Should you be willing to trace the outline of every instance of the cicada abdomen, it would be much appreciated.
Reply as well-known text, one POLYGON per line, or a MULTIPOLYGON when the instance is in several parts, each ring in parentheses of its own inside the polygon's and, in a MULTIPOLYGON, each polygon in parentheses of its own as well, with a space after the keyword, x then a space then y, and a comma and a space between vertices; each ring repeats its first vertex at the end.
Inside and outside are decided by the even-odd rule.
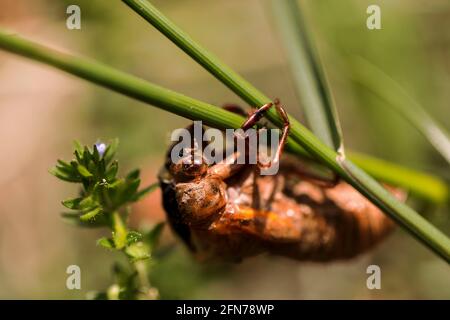
MULTIPOLYGON (((298 210, 289 208, 290 212, 299 212, 297 226, 299 230, 297 242, 281 243, 272 242, 270 249, 271 253, 279 254, 302 260, 324 261, 350 258, 367 251, 383 240, 393 229, 395 224, 389 217, 347 183, 342 182, 331 188, 320 187, 310 182, 303 181, 296 184, 287 197, 295 200, 298 210)), ((405 200, 405 193, 400 190, 388 187, 389 191, 400 200, 405 200)), ((281 197, 280 201, 287 201, 281 197)), ((276 209, 284 205, 279 204, 276 209)))

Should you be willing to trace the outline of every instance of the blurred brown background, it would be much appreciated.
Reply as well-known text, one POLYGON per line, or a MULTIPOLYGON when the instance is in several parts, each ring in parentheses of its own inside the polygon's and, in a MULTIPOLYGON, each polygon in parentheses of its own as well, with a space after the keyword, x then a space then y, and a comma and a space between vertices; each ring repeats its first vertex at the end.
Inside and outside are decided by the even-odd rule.
MULTIPOLYGON (((0 298, 84 298, 87 292, 105 288, 111 281, 110 265, 115 255, 95 245, 95 240, 105 232, 73 227, 64 223, 58 215, 63 209, 59 201, 74 195, 76 188, 58 181, 47 172, 58 158, 70 159, 71 141, 78 139, 87 144, 116 137, 120 138, 119 159, 123 169, 143 167, 146 183, 154 182, 172 130, 185 125, 186 120, 103 89, 39 64, 0 51, 0 288, 0 298), (67 290, 65 286, 67 265, 78 264, 82 272, 82 290, 67 290)), ((345 63, 352 54, 358 54, 375 63, 400 83, 445 127, 450 127, 450 3, 446 0, 411 1, 345 0, 305 0, 308 19, 323 57, 342 122, 347 146, 419 169, 429 171, 448 178, 448 167, 415 130, 374 97, 360 92, 347 78, 345 63), (382 30, 370 31, 365 27, 366 7, 378 3, 382 9, 382 30)), ((303 263, 265 256, 250 259, 239 265, 225 266, 202 266, 194 262, 180 243, 154 270, 153 281, 160 290, 163 298, 283 298, 287 299, 330 298, 354 299, 403 298, 407 299, 450 298, 450 269, 446 264, 401 230, 397 230, 388 240, 371 252, 351 261, 326 264, 303 263), (366 267, 371 264, 380 265, 382 274, 382 290, 366 289, 366 267)), ((155 83, 217 105, 242 101, 119 1, 65 0, 0 0, 0 25, 56 48, 90 57, 134 74, 155 83), (81 7, 82 30, 66 29, 66 7, 74 3, 81 7)), ((160 0, 153 2, 177 24, 271 97, 280 97, 288 107, 288 111, 302 120, 301 107, 294 93, 286 58, 273 22, 268 1, 248 0, 160 0)), ((137 210, 139 217, 154 222, 164 219, 158 192, 150 196, 137 210)), ((439 208, 419 207, 429 219, 448 234, 450 224, 448 206, 439 208)), ((166 229, 166 242, 175 241, 166 229)))

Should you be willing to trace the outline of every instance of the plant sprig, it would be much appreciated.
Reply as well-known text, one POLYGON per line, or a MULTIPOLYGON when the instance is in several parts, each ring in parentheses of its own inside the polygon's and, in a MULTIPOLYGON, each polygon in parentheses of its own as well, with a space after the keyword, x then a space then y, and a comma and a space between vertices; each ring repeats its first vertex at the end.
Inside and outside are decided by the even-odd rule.
POLYGON ((156 183, 140 190, 140 170, 132 170, 123 178, 118 177, 119 164, 115 157, 118 144, 117 138, 107 145, 100 143, 94 144, 92 148, 86 147, 75 141, 74 159, 69 162, 58 160, 56 166, 49 171, 58 178, 64 181, 78 184, 82 187, 79 196, 62 201, 62 205, 73 212, 62 214, 66 218, 80 226, 89 227, 108 227, 111 231, 111 236, 98 239, 97 244, 107 249, 119 251, 124 253, 131 265, 131 271, 117 264, 113 269, 115 282, 106 292, 96 294, 95 298, 122 299, 152 299, 157 297, 157 290, 149 285, 148 279, 149 265, 144 261, 149 259, 162 231, 163 224, 156 225, 153 229, 142 232, 128 229, 126 222, 129 214, 129 205, 139 200, 158 187, 156 183))

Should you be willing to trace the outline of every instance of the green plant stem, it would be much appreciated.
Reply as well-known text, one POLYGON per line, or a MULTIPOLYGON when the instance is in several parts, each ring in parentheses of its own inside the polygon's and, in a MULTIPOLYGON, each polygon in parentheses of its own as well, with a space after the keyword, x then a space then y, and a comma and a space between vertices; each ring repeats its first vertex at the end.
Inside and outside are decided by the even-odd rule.
POLYGON ((351 151, 347 151, 347 155, 353 162, 379 180, 392 185, 401 186, 409 185, 410 186, 408 190, 411 194, 424 199, 434 199, 434 203, 442 203, 448 196, 447 186, 442 181, 438 180, 431 176, 387 161, 360 153, 351 151))
POLYGON ((450 134, 435 120, 431 116, 424 107, 409 95, 396 81, 386 74, 380 69, 365 59, 359 56, 353 56, 351 59, 349 75, 354 82, 358 83, 379 97, 389 105, 405 119, 411 123, 413 127, 421 133, 430 143, 441 156, 450 164, 450 134))
POLYGON ((148 294, 148 290, 151 288, 150 283, 148 278, 149 278, 148 274, 147 265, 145 265, 149 262, 140 260, 138 261, 132 262, 132 264, 135 270, 136 270, 137 276, 139 283, 139 287, 143 294, 148 294))
MULTIPOLYGON (((338 153, 328 147, 305 127, 290 116, 291 128, 290 137, 317 159, 334 171, 423 243, 448 262, 450 262, 450 239, 416 212, 405 204, 400 202, 370 176, 347 159, 342 159, 338 153)), ((271 100, 213 55, 194 41, 146 0, 122 0, 131 8, 161 32, 181 49, 248 103, 253 106, 261 106, 271 100)), ((275 110, 270 110, 267 115, 270 120, 278 126, 282 126, 282 121, 275 110)))
MULTIPOLYGON (((35 60, 43 62, 87 80, 141 101, 151 104, 168 111, 193 120, 202 120, 208 125, 219 128, 239 128, 244 118, 214 106, 149 83, 139 78, 92 61, 59 52, 6 33, 0 30, 0 48, 35 60)), ((402 215, 407 221, 410 216, 413 226, 418 226, 420 237, 424 237, 428 244, 428 239, 433 248, 448 260, 450 248, 447 238, 435 228, 413 211, 397 201, 396 205, 401 205, 402 215), (424 231, 420 228, 424 224, 424 231)), ((301 125, 293 123, 292 133, 301 137, 305 134, 305 147, 309 149, 320 159, 340 174, 353 185, 356 184, 340 166, 335 159, 336 153, 322 144, 314 135, 301 125)), ((382 188, 377 193, 386 193, 385 189, 376 184, 374 188, 382 188)), ((388 207, 387 212, 393 210, 388 207)), ((363 189, 358 185, 358 190, 363 189)), ((379 205, 384 211, 384 206, 379 205)), ((393 198, 387 193, 387 197, 393 198)), ((302 149, 297 147, 297 151, 302 149)))
POLYGON ((342 132, 338 117, 337 112, 318 53, 306 26, 298 1, 286 0, 272 0, 272 5, 274 20, 277 26, 283 42, 291 68, 290 68, 294 81, 295 88, 297 95, 300 99, 307 121, 311 128, 312 132, 316 134, 326 145, 336 150, 343 150, 343 141, 342 132))

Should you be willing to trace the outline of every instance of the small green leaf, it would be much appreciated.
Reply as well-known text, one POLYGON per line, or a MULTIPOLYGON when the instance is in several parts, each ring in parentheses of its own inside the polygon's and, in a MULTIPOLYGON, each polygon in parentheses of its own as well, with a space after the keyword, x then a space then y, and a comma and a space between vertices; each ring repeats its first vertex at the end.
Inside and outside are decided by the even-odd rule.
POLYGON ((87 168, 90 173, 94 176, 98 176, 98 168, 96 163, 94 163, 94 160, 90 160, 88 163, 87 168))
POLYGON ((148 194, 154 191, 159 187, 159 183, 157 182, 143 189, 138 192, 133 196, 132 201, 138 201, 144 197, 148 194))
POLYGON ((79 177, 79 174, 77 170, 70 165, 66 166, 65 166, 58 164, 57 163, 56 167, 59 171, 75 179, 79 177))
POLYGON ((102 212, 102 208, 100 207, 98 207, 80 216, 80 220, 85 222, 87 221, 94 220, 98 214, 100 214, 102 212))
POLYGON ((129 180, 133 180, 139 178, 140 172, 140 170, 138 169, 134 169, 136 170, 133 170, 127 174, 126 179, 129 180))
POLYGON ((78 161, 79 160, 72 160, 70 163, 71 167, 72 165, 73 170, 77 171, 78 161))
POLYGON ((125 249, 125 253, 134 261, 142 260, 147 259, 150 257, 150 247, 142 242, 137 242, 133 244, 132 244, 125 249))
POLYGON ((140 184, 140 179, 135 179, 137 180, 130 181, 125 187, 122 192, 122 201, 132 201, 133 198, 136 193, 138 188, 140 184))
POLYGON ((94 144, 93 147, 93 153, 92 151, 93 159, 94 163, 98 163, 100 159, 100 155, 97 148, 97 145, 94 144))
POLYGON ((141 233, 134 231, 130 231, 127 235, 127 245, 130 245, 141 240, 143 236, 141 233))
POLYGON ((88 196, 80 201, 79 206, 79 208, 76 208, 84 211, 92 209, 101 205, 96 201, 94 200, 92 196, 88 196))
MULTIPOLYGON (((71 161, 72 165, 80 163, 82 163, 83 159, 82 160, 82 155, 83 153, 81 149, 81 151, 75 150, 74 154, 76 158, 76 161, 71 161)), ((75 166, 76 168, 76 165, 75 166)))
POLYGON ((75 140, 74 139, 73 144, 75 148, 75 152, 79 152, 77 153, 82 154, 84 149, 82 145, 79 141, 75 140))
POLYGON ((80 209, 80 204, 83 199, 84 198, 76 198, 72 199, 69 199, 62 201, 62 203, 65 207, 69 209, 73 209, 75 210, 80 209))
POLYGON ((57 162, 57 167, 63 171, 69 173, 75 173, 76 171, 72 165, 71 164, 64 161, 60 159, 58 159, 57 162))
POLYGON ((109 145, 107 147, 103 156, 103 159, 105 159, 105 164, 108 165, 113 159, 116 153, 118 147, 119 141, 117 138, 115 139, 113 139, 109 145))
POLYGON ((81 221, 79 216, 83 215, 79 212, 76 213, 72 212, 63 212, 65 213, 61 213, 62 219, 67 223, 75 226, 89 228, 94 228, 101 227, 106 225, 106 221, 105 220, 100 218, 101 216, 97 219, 94 221, 81 221))
POLYGON ((116 177, 118 170, 118 162, 116 159, 110 166, 107 171, 105 175, 107 180, 107 181, 111 181, 116 177))
POLYGON ((113 238, 115 246, 119 250, 125 247, 127 243, 127 231, 125 226, 118 212, 114 212, 113 215, 113 238))
POLYGON ((110 189, 114 189, 120 187, 124 184, 124 180, 123 179, 119 179, 115 181, 107 186, 110 189))
POLYGON ((114 242, 111 238, 101 237, 103 238, 98 239, 97 244, 107 249, 115 249, 115 245, 114 242))
POLYGON ((49 173, 64 181, 77 183, 81 181, 79 177, 75 177, 66 173, 66 172, 61 171, 59 168, 55 167, 49 170, 49 173))
POLYGON ((91 172, 89 172, 87 168, 84 166, 80 164, 78 164, 77 169, 78 171, 83 177, 88 178, 93 176, 91 172))
POLYGON ((101 175, 105 175, 104 174, 106 170, 105 160, 102 157, 98 163, 98 171, 101 175))
POLYGON ((149 232, 145 234, 143 241, 150 246, 151 249, 153 249, 157 244, 159 240, 163 230, 165 223, 166 222, 160 222, 152 228, 149 232))
POLYGON ((92 159, 92 156, 90 151, 88 147, 86 146, 84 146, 84 150, 82 154, 83 161, 82 164, 86 166, 87 166, 92 159))

